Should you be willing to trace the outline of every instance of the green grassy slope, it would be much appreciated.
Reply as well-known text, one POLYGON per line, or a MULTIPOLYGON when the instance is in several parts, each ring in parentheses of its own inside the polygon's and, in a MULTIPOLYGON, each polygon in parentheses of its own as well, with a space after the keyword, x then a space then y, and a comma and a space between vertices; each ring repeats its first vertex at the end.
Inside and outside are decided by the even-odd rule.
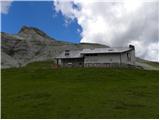
POLYGON ((18 69, 10 69, 2 70, 2 112, 2 118, 158 118, 158 71, 150 71, 131 69, 117 69, 95 68, 79 68, 51 69, 51 62, 41 62, 39 63, 34 63, 30 64, 26 67, 18 69))
POLYGON ((136 58, 136 63, 144 68, 144 69, 149 70, 159 70, 159 62, 155 62, 146 60, 140 58, 136 58))

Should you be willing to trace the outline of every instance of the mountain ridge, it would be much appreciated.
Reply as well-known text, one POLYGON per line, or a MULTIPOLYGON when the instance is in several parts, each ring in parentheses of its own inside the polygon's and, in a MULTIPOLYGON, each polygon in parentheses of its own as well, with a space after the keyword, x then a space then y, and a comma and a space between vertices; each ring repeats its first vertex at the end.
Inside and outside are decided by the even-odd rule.
POLYGON ((104 47, 110 47, 108 46, 99 44, 89 43, 73 43, 69 42, 59 41, 54 38, 51 37, 41 30, 35 27, 23 26, 19 31, 18 33, 14 34, 10 34, 3 32, 1 32, 1 44, 2 56, 1 67, 4 68, 19 67, 27 65, 29 63, 36 61, 43 61, 51 59, 54 60, 55 57, 59 54, 66 49, 74 50, 87 48, 104 47))

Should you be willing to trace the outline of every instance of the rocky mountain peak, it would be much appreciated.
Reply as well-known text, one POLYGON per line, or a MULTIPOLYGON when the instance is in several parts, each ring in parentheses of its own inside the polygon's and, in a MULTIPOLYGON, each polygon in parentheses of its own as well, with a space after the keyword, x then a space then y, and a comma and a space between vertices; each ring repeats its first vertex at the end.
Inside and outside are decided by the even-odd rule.
POLYGON ((22 26, 22 27, 19 32, 20 33, 26 33, 33 32, 35 28, 36 30, 37 28, 26 26, 22 26))
POLYGON ((18 34, 23 36, 23 35, 27 36, 25 35, 39 35, 43 37, 51 39, 46 33, 39 29, 34 27, 24 26, 23 26, 18 33, 18 34))

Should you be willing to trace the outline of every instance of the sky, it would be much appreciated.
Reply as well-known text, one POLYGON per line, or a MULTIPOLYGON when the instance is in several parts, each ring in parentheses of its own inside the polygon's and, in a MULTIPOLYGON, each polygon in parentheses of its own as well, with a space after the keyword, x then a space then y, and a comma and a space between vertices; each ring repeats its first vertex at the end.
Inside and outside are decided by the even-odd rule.
POLYGON ((84 0, 56 0, 52 1, 38 1, 40 2, 32 1, 6 1, 1 2, 1 31, 14 34, 18 32, 23 25, 31 26, 36 27, 42 30, 52 37, 59 40, 77 43, 82 42, 96 43, 105 44, 111 46, 125 47, 130 44, 135 45, 136 51, 136 56, 145 59, 154 61, 158 61, 159 49, 159 5, 158 0, 101 0, 100 2, 97 0, 88 1, 84 0))
POLYGON ((72 21, 72 24, 68 25, 67 25, 65 21, 65 17, 60 13, 57 13, 54 9, 53 2, 51 1, 46 2, 42 1, 37 1, 39 2, 33 1, 24 1, 26 2, 18 1, 13 1, 11 2, 6 2, 8 3, 4 5, 5 2, 2 3, 1 16, 2 14, 1 19, 2 23, 1 24, 1 31, 14 34, 18 32, 21 28, 24 25, 29 26, 36 27, 40 29, 45 32, 52 37, 57 39, 60 40, 72 42, 76 43, 80 43, 79 42, 81 38, 80 33, 81 27, 77 24, 76 20, 72 21), (3 5, 5 6, 3 9, 3 5), (79 29, 79 31, 76 30, 79 29))

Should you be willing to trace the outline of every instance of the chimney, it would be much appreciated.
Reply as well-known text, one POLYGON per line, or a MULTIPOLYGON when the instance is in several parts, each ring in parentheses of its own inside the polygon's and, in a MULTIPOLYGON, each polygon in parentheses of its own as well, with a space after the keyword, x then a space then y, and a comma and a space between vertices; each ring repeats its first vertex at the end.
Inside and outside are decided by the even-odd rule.
POLYGON ((132 45, 129 45, 129 48, 134 49, 136 48, 132 45))
POLYGON ((65 50, 65 56, 69 56, 70 50, 65 50))

